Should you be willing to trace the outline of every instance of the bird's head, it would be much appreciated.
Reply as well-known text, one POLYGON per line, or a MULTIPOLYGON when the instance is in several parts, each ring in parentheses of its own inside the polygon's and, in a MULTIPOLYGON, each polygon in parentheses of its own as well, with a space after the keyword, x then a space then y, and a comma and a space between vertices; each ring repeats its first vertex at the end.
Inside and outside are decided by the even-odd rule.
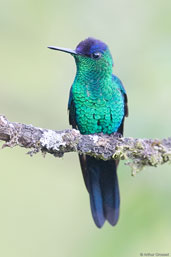
POLYGON ((70 53, 75 59, 77 65, 77 69, 81 70, 83 72, 84 70, 88 72, 99 72, 112 71, 113 62, 111 54, 107 45, 101 41, 93 38, 88 38, 80 42, 77 46, 75 50, 71 50, 71 49, 49 46, 50 49, 61 51, 68 53, 70 53))

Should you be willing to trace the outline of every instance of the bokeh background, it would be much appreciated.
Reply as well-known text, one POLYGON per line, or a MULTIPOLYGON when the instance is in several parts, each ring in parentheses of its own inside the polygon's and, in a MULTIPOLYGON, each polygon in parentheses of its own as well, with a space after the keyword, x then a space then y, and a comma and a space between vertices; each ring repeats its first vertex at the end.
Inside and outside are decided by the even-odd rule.
MULTIPOLYGON (((129 117, 125 123, 125 136, 161 138, 170 136, 171 117, 170 113, 171 105, 171 0, 100 0, 72 1, 36 0, 1 0, 0 21, 0 113, 6 115, 9 120, 57 130, 68 128, 67 104, 70 86, 75 76, 75 63, 70 55, 48 50, 47 45, 55 45, 73 48, 82 40, 89 36, 103 40, 108 44, 113 55, 115 65, 114 71, 122 80, 128 93, 129 103, 129 117)), ((140 256, 140 253, 171 253, 170 239, 171 235, 171 192, 170 167, 166 165, 156 168, 147 168, 135 177, 131 177, 130 169, 121 163, 119 169, 119 176, 121 199, 121 213, 118 225, 113 228, 106 223, 101 230, 95 227, 91 216, 88 195, 85 188, 76 154, 66 154, 61 160, 48 155, 43 159, 40 153, 31 158, 27 154, 25 149, 18 148, 6 149, 0 151, 0 256, 7 257, 106 257, 140 256)))

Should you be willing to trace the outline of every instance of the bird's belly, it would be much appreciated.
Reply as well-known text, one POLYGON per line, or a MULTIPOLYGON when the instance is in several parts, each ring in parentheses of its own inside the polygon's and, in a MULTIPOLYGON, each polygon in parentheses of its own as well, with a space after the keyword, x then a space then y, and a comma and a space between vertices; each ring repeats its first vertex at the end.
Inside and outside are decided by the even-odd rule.
POLYGON ((114 103, 106 103, 106 104, 102 106, 94 104, 92 104, 80 103, 76 104, 76 120, 78 127, 78 128, 82 134, 88 134, 99 133, 104 132, 102 133, 110 134, 117 131, 121 123, 124 116, 124 106, 122 98, 121 100, 114 103))

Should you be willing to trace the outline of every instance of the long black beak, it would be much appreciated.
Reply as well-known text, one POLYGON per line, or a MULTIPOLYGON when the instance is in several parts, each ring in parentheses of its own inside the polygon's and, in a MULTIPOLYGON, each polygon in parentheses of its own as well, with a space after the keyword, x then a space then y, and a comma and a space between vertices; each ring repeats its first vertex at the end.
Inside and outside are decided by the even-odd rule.
POLYGON ((49 49, 56 50, 68 53, 72 54, 77 55, 76 51, 71 49, 59 47, 53 46, 48 46, 49 49))

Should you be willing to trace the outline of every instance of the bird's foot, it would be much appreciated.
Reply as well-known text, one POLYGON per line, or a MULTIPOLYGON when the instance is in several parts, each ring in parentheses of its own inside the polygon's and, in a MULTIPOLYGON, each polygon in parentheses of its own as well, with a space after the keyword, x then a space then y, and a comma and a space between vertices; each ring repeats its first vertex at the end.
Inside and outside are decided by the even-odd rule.
POLYGON ((122 134, 118 132, 115 132, 110 134, 117 138, 120 138, 124 136, 122 134))

